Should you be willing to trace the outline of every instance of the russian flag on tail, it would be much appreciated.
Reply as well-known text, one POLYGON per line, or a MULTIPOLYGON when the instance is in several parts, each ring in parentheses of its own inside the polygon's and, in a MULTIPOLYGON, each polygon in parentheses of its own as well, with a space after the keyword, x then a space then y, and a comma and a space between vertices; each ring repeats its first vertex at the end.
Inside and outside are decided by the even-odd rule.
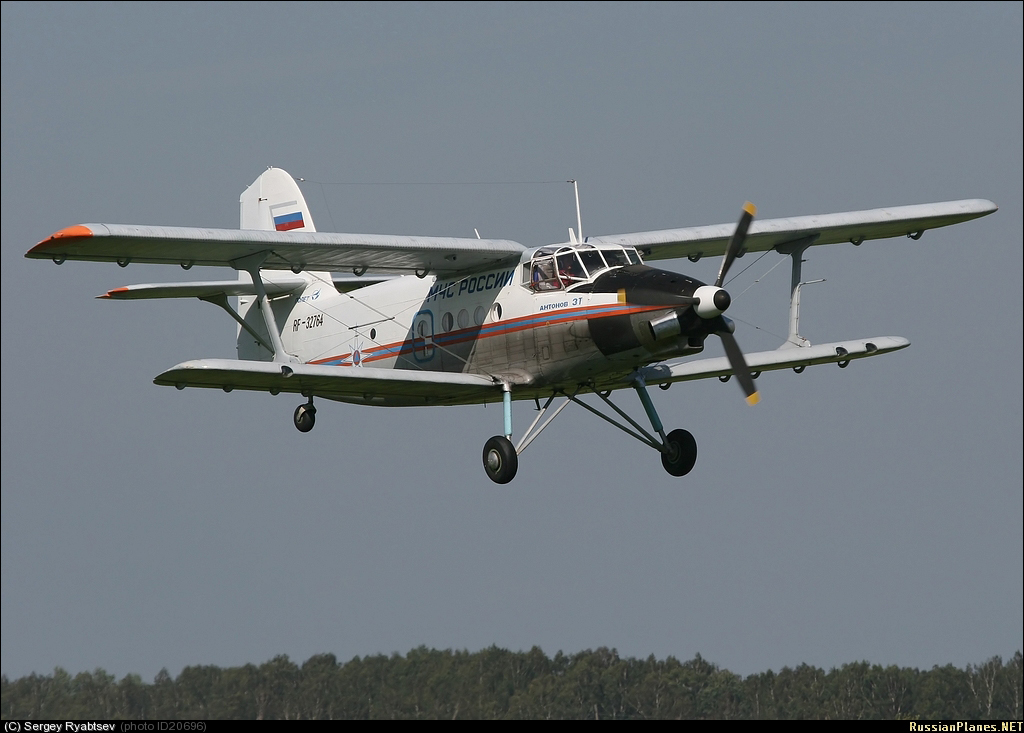
POLYGON ((274 217, 274 223, 276 231, 287 231, 304 227, 304 223, 301 211, 293 213, 287 214, 274 217))

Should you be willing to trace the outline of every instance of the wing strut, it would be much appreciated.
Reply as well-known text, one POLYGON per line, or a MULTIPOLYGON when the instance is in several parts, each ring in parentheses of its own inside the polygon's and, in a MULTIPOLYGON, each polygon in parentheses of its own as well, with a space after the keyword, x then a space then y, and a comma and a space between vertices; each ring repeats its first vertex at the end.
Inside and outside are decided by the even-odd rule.
POLYGON ((247 271, 251 276, 257 296, 257 304, 262 312, 272 344, 273 360, 277 362, 298 362, 296 358, 286 352, 281 337, 281 333, 277 326, 269 298, 267 294, 260 272, 260 266, 267 258, 269 252, 261 252, 232 261, 232 266, 236 269, 247 271))
POLYGON ((227 296, 223 293, 218 293, 214 295, 202 295, 197 297, 200 300, 211 303, 220 307, 224 310, 245 330, 261 345, 272 354, 276 353, 274 347, 269 343, 227 303, 227 296))
POLYGON ((778 245, 775 249, 782 254, 791 256, 791 295, 789 321, 789 330, 786 342, 781 346, 786 347, 811 347, 811 342, 799 334, 800 302, 800 293, 803 285, 824 282, 824 279, 801 282, 802 272, 803 254, 813 244, 819 235, 812 235, 801 239, 778 245))

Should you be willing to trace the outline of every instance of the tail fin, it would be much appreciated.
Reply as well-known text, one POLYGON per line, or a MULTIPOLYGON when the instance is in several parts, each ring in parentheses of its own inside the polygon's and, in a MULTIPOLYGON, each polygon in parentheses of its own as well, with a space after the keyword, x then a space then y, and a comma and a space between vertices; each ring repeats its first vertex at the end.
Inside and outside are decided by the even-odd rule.
MULTIPOLYGON (((240 195, 240 229, 246 230, 312 232, 316 231, 311 214, 302 193, 293 177, 280 168, 269 167, 240 195)), ((239 358, 266 358, 266 352, 256 349, 257 356, 248 355, 253 348, 248 337, 242 338, 243 330, 238 328, 238 348, 239 358)), ((326 284, 333 288, 331 272, 304 272, 300 273, 309 285, 316 283, 326 284)), ((254 301, 253 296, 241 296, 238 301, 238 314, 245 319, 254 301)), ((253 323, 257 330, 263 331, 262 319, 255 319, 253 323)), ((239 278, 248 281, 250 276, 245 271, 239 271, 239 278)), ((273 280, 273 274, 267 273, 268 278, 273 280)))
POLYGON ((271 231, 316 231, 313 220, 300 189, 294 179, 284 170, 271 167, 258 177, 240 196, 240 229, 271 231))

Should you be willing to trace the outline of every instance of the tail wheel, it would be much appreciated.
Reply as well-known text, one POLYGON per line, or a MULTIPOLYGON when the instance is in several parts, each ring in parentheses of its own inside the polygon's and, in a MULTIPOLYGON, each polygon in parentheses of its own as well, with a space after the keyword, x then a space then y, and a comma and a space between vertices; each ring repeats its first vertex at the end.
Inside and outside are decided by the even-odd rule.
POLYGON ((483 464, 488 477, 494 482, 500 484, 508 483, 515 477, 518 467, 518 457, 514 447, 510 441, 503 436, 494 436, 485 443, 483 450, 483 464))
POLYGON ((306 433, 312 430, 315 424, 315 417, 316 409, 311 403, 305 403, 299 405, 296 409, 293 416, 295 427, 301 432, 306 433))
POLYGON ((684 476, 690 472, 695 464, 697 456, 697 444, 692 434, 685 430, 677 429, 668 434, 665 442, 669 452, 662 453, 662 462, 665 469, 669 474, 679 477, 684 476))

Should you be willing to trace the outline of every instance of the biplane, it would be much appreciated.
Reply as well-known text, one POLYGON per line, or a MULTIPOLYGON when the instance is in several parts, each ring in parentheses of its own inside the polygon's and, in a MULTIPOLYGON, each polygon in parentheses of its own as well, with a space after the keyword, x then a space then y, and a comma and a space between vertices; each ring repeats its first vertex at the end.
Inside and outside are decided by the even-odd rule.
POLYGON ((755 381, 761 372, 832 363, 844 367, 854 360, 890 353, 910 346, 906 338, 886 336, 813 344, 799 334, 801 267, 808 247, 905 236, 918 240, 926 230, 964 222, 996 212, 993 202, 978 199, 755 221, 755 207, 746 203, 737 223, 589 237, 583 236, 577 196, 577 226, 566 242, 535 247, 500 239, 330 233, 318 231, 296 180, 282 169, 268 168, 240 195, 240 230, 89 223, 64 228, 33 247, 25 256, 60 263, 70 260, 103 262, 215 266, 238 271, 233 280, 129 285, 98 297, 109 299, 197 298, 222 308, 237 324, 237 359, 203 359, 183 362, 154 377, 157 385, 292 393, 305 398, 294 410, 293 423, 303 433, 315 427, 318 399, 377 406, 433 406, 502 403, 503 431, 485 442, 482 457, 486 475, 499 484, 515 477, 520 455, 568 404, 576 404, 659 452, 664 469, 674 477, 689 474, 697 459, 697 440, 685 429, 666 431, 648 388, 701 378, 735 379, 750 404, 760 399, 755 381), (789 337, 775 350, 744 354, 736 340, 736 324, 725 315, 733 300, 724 285, 733 262, 746 253, 773 250, 791 258, 789 337), (650 265, 657 260, 722 258, 713 284, 650 265), (538 412, 527 430, 513 443, 512 400, 534 400, 538 412), (636 392, 650 427, 643 425, 611 400, 612 392, 629 389, 636 392), (722 340, 725 357, 699 357, 710 335, 722 340))

